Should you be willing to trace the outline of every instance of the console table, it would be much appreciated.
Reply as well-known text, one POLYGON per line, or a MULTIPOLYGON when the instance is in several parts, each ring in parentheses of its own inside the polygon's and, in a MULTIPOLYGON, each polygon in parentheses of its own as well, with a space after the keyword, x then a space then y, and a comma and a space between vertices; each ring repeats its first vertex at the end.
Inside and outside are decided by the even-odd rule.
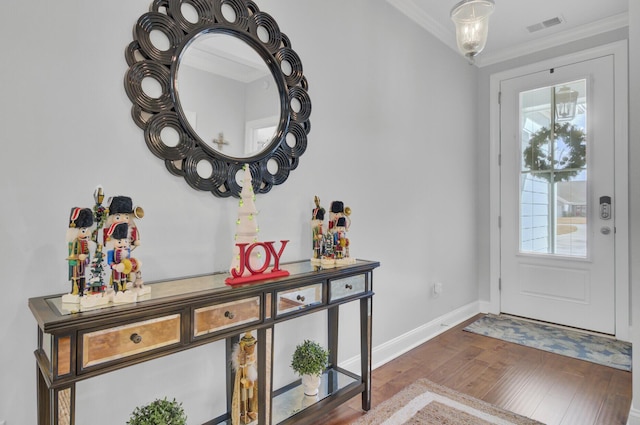
MULTIPOLYGON (((373 269, 379 266, 379 262, 358 260, 352 265, 323 269, 306 261, 284 264, 280 267, 290 272, 290 276, 239 286, 225 285, 226 272, 150 283, 151 292, 134 303, 84 311, 77 307, 62 304, 60 295, 31 298, 28 304, 38 324, 36 359, 38 373, 37 391, 38 425, 75 425, 75 388, 76 382, 215 341, 225 340, 228 360, 240 334, 250 331, 258 334, 258 424, 310 424, 327 411, 360 394, 364 411, 371 408, 371 348, 373 269), (299 381, 278 389, 273 389, 273 364, 274 324, 322 310, 327 310, 329 366, 323 375, 320 393, 316 402, 301 410, 299 403, 304 394, 299 381), (352 302, 360 302, 361 375, 357 375, 337 366, 339 305, 352 302)), ((230 424, 231 398, 234 373, 226 363, 227 410, 203 425, 230 424)))

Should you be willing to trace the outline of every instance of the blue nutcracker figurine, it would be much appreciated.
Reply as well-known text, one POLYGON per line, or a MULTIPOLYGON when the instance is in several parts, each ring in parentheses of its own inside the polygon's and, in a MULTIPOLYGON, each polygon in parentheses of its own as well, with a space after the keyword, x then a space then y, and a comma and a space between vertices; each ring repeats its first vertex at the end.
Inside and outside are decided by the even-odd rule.
POLYGON ((112 270, 111 279, 111 284, 115 292, 126 291, 127 276, 131 272, 130 249, 130 245, 128 235, 128 223, 113 223, 107 230, 107 245, 109 249, 107 253, 107 262, 112 270))

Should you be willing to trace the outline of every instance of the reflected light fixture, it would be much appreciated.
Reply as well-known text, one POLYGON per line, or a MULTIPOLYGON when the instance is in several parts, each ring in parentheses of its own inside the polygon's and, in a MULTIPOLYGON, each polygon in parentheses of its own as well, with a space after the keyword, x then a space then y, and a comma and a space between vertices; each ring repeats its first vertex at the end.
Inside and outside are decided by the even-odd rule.
POLYGON ((573 90, 566 86, 564 86, 555 91, 555 108, 557 121, 567 121, 571 120, 575 117, 579 92, 573 90))
POLYGON ((450 15, 456 27, 456 38, 459 51, 473 64, 474 58, 484 49, 487 39, 489 18, 494 9, 494 0, 463 0, 452 8, 450 15))

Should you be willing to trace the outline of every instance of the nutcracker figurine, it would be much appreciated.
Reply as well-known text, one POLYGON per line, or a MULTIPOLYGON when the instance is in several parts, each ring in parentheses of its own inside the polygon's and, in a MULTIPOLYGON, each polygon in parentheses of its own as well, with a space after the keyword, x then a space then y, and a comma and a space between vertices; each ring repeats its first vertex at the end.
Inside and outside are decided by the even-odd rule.
MULTIPOLYGON (((350 257, 349 248, 350 240, 346 237, 351 223, 350 217, 351 211, 350 207, 345 207, 343 202, 339 201, 335 201, 331 203, 327 237, 325 238, 325 242, 331 245, 332 252, 335 265, 340 266, 355 263, 355 259, 350 257), (331 242, 326 242, 328 238, 331 242)), ((329 255, 327 255, 327 262, 329 262, 329 255)))
POLYGON ((336 226, 333 233, 334 239, 334 243, 336 255, 336 259, 341 259, 345 258, 346 250, 348 246, 348 239, 346 236, 346 221, 345 217, 340 217, 336 222, 336 226))
POLYGON ((69 229, 67 237, 68 247, 68 255, 67 259, 69 266, 69 278, 71 282, 71 295, 83 296, 86 288, 86 281, 85 270, 90 261, 90 249, 89 245, 91 234, 91 227, 94 223, 92 209, 75 207, 71 210, 69 222, 69 229))
POLYGON ((337 221, 335 230, 334 234, 334 238, 336 250, 336 265, 346 265, 355 263, 355 259, 351 258, 349 250, 350 241, 347 235, 348 222, 346 217, 340 217, 337 221))
POLYGON ((232 356, 232 365, 236 373, 232 401, 232 425, 249 424, 256 420, 258 412, 257 361, 257 341, 250 332, 247 332, 235 346, 232 356))
POLYGON ((144 284, 141 273, 141 262, 130 255, 132 250, 140 244, 140 236, 133 218, 142 218, 144 214, 142 208, 132 206, 131 198, 127 196, 115 196, 103 205, 105 197, 103 189, 100 185, 95 188, 93 195, 95 203, 93 208, 72 208, 67 235, 69 274, 72 286, 70 293, 63 295, 61 300, 67 310, 77 311, 77 303, 81 309, 99 308, 111 303, 115 304, 136 302, 138 297, 149 293, 152 289, 144 284), (104 274, 107 267, 110 271, 110 281, 106 284, 104 274))
POLYGON ((333 201, 330 206, 330 212, 328 226, 328 230, 333 233, 335 227, 337 222, 338 218, 344 216, 344 203, 341 201, 333 201))
POLYGON ((115 292, 126 291, 127 275, 132 272, 132 263, 130 259, 130 246, 128 236, 128 224, 124 223, 113 223, 107 230, 107 237, 109 241, 107 246, 111 248, 107 254, 107 261, 112 271, 111 280, 111 284, 115 292))
POLYGON ((130 247, 132 250, 140 245, 140 236, 133 218, 142 218, 144 215, 144 210, 140 207, 133 207, 131 198, 127 196, 116 196, 111 199, 108 209, 108 215, 106 221, 104 233, 105 233, 104 237, 105 245, 108 238, 107 231, 112 224, 125 223, 128 225, 128 238, 130 242, 130 247))
POLYGON ((324 238, 323 229, 323 225, 325 213, 325 209, 320 206, 320 201, 319 197, 315 196, 314 201, 316 206, 312 212, 311 229, 312 227, 312 252, 313 254, 311 259, 312 263, 320 263, 323 252, 323 242, 324 238))

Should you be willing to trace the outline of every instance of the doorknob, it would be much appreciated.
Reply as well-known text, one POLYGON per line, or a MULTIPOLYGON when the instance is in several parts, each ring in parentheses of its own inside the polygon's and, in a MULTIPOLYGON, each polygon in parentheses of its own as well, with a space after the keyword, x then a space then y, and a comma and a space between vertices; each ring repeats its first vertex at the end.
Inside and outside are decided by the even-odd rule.
POLYGON ((611 228, 607 226, 602 226, 600 230, 603 235, 607 235, 611 233, 611 228))

